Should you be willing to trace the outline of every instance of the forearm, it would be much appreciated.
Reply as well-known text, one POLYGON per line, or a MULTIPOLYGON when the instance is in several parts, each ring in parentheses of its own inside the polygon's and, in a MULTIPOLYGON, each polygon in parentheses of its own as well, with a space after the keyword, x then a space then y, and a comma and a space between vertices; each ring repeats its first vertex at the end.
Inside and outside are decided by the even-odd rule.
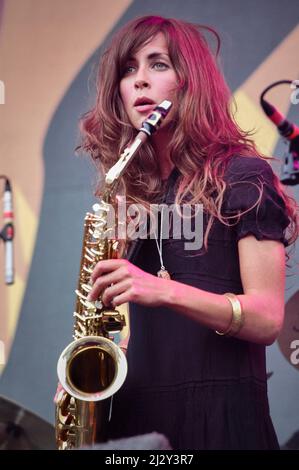
MULTIPOLYGON (((226 331, 231 322, 232 316, 232 306, 228 299, 223 295, 215 294, 190 286, 174 281, 169 281, 169 289, 165 300, 164 305, 214 330, 222 331, 226 331)), ((280 330, 283 306, 283 301, 279 302, 273 300, 270 295, 265 294, 252 293, 245 295, 238 295, 242 308, 244 318, 244 322, 243 326, 236 337, 253 342, 265 344, 271 344, 276 338, 280 330)))

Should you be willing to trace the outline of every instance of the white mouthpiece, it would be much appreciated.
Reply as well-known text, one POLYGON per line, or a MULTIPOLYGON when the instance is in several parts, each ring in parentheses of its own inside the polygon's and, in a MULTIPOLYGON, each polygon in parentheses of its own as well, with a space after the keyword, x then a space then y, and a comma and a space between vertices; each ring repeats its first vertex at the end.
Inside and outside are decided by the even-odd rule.
POLYGON ((158 106, 163 108, 167 111, 169 110, 172 105, 172 102, 168 101, 169 100, 165 100, 158 106))

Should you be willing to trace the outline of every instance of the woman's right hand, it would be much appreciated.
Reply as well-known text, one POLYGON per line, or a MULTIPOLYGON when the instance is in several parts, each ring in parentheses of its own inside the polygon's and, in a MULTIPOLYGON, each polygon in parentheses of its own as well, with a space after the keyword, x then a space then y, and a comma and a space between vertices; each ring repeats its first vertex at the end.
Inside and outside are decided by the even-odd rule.
POLYGON ((127 337, 123 339, 118 343, 119 348, 120 348, 126 356, 127 353, 128 343, 128 339, 127 337))
POLYGON ((63 393, 65 393, 66 392, 64 388, 62 386, 60 382, 58 382, 57 389, 53 400, 56 405, 57 405, 62 397, 63 393))

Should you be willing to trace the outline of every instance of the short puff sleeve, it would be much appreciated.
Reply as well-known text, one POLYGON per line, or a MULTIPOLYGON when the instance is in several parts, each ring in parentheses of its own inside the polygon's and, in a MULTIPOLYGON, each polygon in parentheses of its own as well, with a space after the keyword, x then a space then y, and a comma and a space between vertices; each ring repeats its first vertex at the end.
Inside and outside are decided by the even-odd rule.
POLYGON ((255 236, 258 240, 268 239, 281 241, 286 247, 288 243, 285 237, 285 231, 290 222, 286 209, 284 201, 277 191, 274 185, 274 174, 272 168, 266 161, 256 157, 238 157, 233 157, 227 168, 225 176, 227 187, 224 196, 222 210, 222 215, 225 217, 237 216, 245 211, 239 218, 234 217, 228 220, 229 224, 232 224, 236 234, 237 240, 251 234, 255 236))

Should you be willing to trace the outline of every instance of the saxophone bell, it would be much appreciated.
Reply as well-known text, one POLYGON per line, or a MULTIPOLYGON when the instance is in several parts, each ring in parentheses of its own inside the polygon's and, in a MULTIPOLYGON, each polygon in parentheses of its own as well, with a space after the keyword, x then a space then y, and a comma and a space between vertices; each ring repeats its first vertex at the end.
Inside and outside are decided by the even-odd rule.
POLYGON ((100 336, 87 336, 74 341, 67 346, 60 355, 57 366, 57 373, 60 382, 65 391, 78 400, 91 401, 95 402, 107 399, 117 392, 124 383, 127 373, 127 361, 124 353, 114 342, 107 338, 100 336))

